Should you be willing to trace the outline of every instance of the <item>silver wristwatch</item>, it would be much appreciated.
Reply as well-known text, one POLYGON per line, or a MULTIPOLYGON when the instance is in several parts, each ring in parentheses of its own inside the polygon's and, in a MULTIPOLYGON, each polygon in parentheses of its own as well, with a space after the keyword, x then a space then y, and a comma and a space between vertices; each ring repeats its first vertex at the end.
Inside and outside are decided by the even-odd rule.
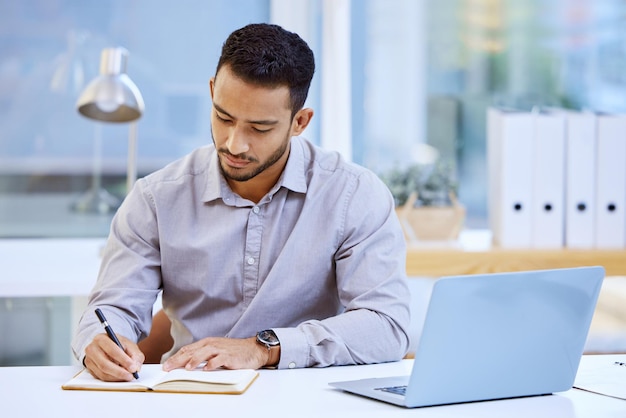
POLYGON ((256 337, 256 341, 265 346, 269 351, 273 347, 279 346, 280 342, 277 337, 273 330, 264 330, 257 333, 256 337))

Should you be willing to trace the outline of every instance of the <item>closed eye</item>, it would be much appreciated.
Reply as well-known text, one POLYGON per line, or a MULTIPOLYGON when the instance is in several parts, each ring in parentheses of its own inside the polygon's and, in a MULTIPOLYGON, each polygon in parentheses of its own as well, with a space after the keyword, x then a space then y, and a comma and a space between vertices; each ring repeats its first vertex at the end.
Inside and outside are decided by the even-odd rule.
POLYGON ((226 123, 231 122, 231 120, 221 117, 216 111, 215 115, 217 119, 221 122, 226 123))

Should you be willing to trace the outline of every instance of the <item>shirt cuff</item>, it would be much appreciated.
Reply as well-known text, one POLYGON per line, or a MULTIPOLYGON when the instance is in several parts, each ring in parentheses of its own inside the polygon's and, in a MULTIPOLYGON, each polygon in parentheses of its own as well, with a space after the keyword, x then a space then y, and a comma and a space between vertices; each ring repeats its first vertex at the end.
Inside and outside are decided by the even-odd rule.
POLYGON ((300 330, 296 328, 272 328, 280 342, 280 350, 281 348, 280 360, 278 364, 278 369, 286 369, 301 368, 308 367, 308 362, 310 355, 310 349, 304 333, 300 330))

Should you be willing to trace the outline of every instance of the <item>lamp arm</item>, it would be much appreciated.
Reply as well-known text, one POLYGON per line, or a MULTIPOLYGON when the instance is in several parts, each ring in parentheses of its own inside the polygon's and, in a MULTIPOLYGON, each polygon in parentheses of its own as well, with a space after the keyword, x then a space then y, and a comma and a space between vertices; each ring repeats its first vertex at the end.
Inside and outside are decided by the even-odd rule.
POLYGON ((128 150, 127 165, 127 189, 126 193, 128 194, 134 185, 136 181, 137 177, 137 141, 138 131, 137 122, 134 121, 130 123, 129 130, 128 150))

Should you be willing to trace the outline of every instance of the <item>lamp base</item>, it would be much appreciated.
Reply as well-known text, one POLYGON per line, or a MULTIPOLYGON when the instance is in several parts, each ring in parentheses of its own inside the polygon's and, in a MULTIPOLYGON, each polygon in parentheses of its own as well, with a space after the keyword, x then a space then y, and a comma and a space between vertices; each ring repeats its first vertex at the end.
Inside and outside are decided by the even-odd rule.
POLYGON ((71 210, 77 212, 95 214, 108 214, 116 211, 119 207, 121 203, 121 200, 102 188, 96 189, 92 188, 86 192, 76 201, 71 204, 71 210))

